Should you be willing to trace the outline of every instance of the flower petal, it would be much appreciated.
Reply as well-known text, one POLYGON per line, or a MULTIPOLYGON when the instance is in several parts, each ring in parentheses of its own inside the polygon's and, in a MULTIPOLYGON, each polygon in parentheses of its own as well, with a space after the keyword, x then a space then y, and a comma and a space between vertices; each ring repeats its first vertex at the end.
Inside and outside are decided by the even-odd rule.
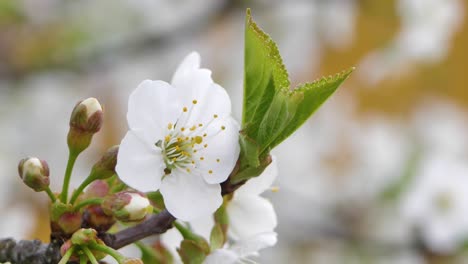
POLYGON ((275 245, 277 241, 277 234, 274 232, 263 232, 265 233, 260 233, 243 240, 239 241, 232 246, 231 249, 234 252, 241 258, 247 257, 247 256, 256 254, 260 250, 275 245))
POLYGON ((276 178, 278 174, 278 169, 276 157, 272 155, 272 161, 262 173, 262 174, 257 177, 251 179, 237 190, 235 195, 239 196, 248 195, 258 195, 270 188, 272 184, 276 178))
POLYGON ((168 123, 175 121, 180 113, 180 103, 176 100, 175 91, 168 83, 161 81, 144 80, 131 94, 129 100, 127 118, 130 129, 141 129, 152 135, 152 140, 155 142, 160 139, 164 138, 164 134, 168 123))
POLYGON ((174 75, 171 83, 177 92, 178 97, 185 98, 185 103, 189 103, 189 105, 183 105, 189 107, 194 99, 201 100, 207 94, 210 89, 213 82, 211 75, 211 71, 207 69, 200 68, 200 56, 197 52, 192 52, 185 58, 179 66, 174 75))
POLYGON ((205 259, 203 263, 206 264, 232 264, 236 263, 239 258, 237 254, 232 251, 225 249, 218 249, 208 255, 205 259))
POLYGON ((219 184, 207 184, 203 179, 203 178, 196 175, 185 173, 182 171, 176 170, 164 178, 161 185, 161 190, 165 203, 167 209, 173 216, 184 221, 189 221, 214 212, 222 203, 221 188, 219 184))
POLYGON ((239 135, 239 125, 231 116, 226 118, 212 123, 206 131, 207 135, 206 139, 203 143, 196 156, 197 162, 197 168, 200 175, 202 175, 206 182, 211 184, 220 183, 226 180, 235 166, 239 156, 240 148, 238 141, 239 135), (225 129, 221 129, 222 126, 225 129))
POLYGON ((210 240, 211 231, 214 225, 214 219, 212 215, 206 215, 199 218, 190 221, 189 223, 190 227, 194 230, 194 232, 203 237, 208 241, 210 240))
POLYGON ((184 80, 186 76, 194 71, 198 70, 200 67, 200 60, 201 62, 200 54, 197 52, 193 51, 185 57, 181 63, 179 65, 173 76, 171 83, 174 84, 184 80))
POLYGON ((159 152, 138 135, 136 131, 130 130, 125 136, 120 145, 117 160, 116 171, 120 179, 129 186, 143 192, 157 190, 160 186, 163 173, 163 169, 165 165, 159 152))
POLYGON ((234 193, 233 200, 229 203, 227 207, 230 223, 230 231, 232 236, 236 239, 244 239, 253 236, 258 233, 269 232, 273 231, 277 224, 277 217, 271 202, 264 198, 256 195, 248 196, 237 196, 237 193, 234 193))
POLYGON ((211 121, 213 121, 215 115, 221 119, 231 115, 231 103, 230 98, 225 89, 219 85, 212 82, 208 87, 202 87, 202 84, 198 85, 196 90, 193 86, 199 81, 195 80, 190 81, 193 90, 190 92, 185 92, 181 102, 187 107, 191 107, 190 118, 186 122, 185 126, 189 127, 200 124, 207 125, 211 121), (193 100, 197 101, 195 105, 193 100))
POLYGON ((200 67, 200 56, 197 52, 192 52, 182 62, 174 75, 171 83, 177 92, 177 95, 181 101, 182 107, 190 108, 190 117, 181 125, 189 127, 200 124, 206 124, 212 119, 215 114, 221 117, 229 116, 231 112, 231 103, 230 98, 225 89, 219 85, 214 83, 211 77, 211 71, 200 67))

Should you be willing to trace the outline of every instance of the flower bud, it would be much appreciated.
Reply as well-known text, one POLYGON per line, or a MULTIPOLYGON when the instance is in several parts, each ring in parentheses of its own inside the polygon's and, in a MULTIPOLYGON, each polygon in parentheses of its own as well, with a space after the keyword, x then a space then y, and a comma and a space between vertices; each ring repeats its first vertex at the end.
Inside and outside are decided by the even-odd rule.
POLYGON ((85 193, 83 195, 83 199, 95 198, 104 197, 108 194, 110 190, 109 185, 106 181, 100 180, 96 180, 91 183, 86 189, 85 193))
POLYGON ((77 212, 71 212, 69 213, 64 213, 59 219, 58 224, 63 231, 67 234, 71 234, 72 233, 81 227, 82 220, 82 216, 81 213, 77 212))
POLYGON ((74 232, 70 240, 71 240, 72 244, 77 245, 87 245, 95 243, 98 239, 96 230, 90 228, 86 229, 85 228, 81 228, 74 232))
POLYGON ((93 166, 91 174, 97 179, 106 179, 114 175, 115 173, 115 169, 117 161, 117 156, 119 148, 119 147, 120 146, 116 145, 107 150, 106 152, 97 163, 93 166))
POLYGON ((105 198, 103 202, 102 207, 105 213, 109 215, 113 215, 117 219, 124 222, 134 221, 138 221, 143 219, 146 215, 146 214, 152 210, 149 200, 141 194, 137 193, 125 192, 121 192, 112 195, 105 198))
POLYGON ((91 142, 92 136, 99 131, 102 125, 103 121, 103 113, 102 108, 99 102, 94 98, 88 98, 78 103, 74 108, 71 115, 70 122, 70 130, 68 134, 67 141, 69 148, 74 151, 78 153, 82 151, 88 147, 91 142))
POLYGON ((49 169, 48 164, 44 161, 34 157, 22 159, 19 163, 18 168, 19 175, 25 184, 37 192, 43 191, 47 189, 49 185, 49 169))
POLYGON ((97 133, 100 129, 102 125, 103 114, 101 105, 96 98, 92 98, 92 97, 79 102, 75 107, 72 112, 70 120, 70 127, 76 128, 76 129, 90 133, 97 133))
POLYGON ((115 218, 111 215, 109 215, 105 214, 101 206, 99 205, 91 205, 86 208, 83 215, 83 220, 85 224, 85 226, 87 226, 91 227, 100 232, 105 232, 109 230, 115 223, 116 222, 115 218))
MULTIPOLYGON (((66 240, 68 241, 64 242, 60 248, 60 252, 61 256, 64 256, 69 249, 70 251, 70 249, 73 245, 71 241, 72 240, 66 240)), ((78 261, 79 259, 79 257, 75 254, 74 254, 70 257, 69 261, 78 261)))

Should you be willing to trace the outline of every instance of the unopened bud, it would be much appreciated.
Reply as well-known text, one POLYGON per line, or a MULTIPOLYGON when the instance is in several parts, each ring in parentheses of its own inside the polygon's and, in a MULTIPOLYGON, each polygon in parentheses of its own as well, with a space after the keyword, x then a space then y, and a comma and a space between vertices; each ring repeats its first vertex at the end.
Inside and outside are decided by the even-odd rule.
POLYGON ((106 152, 97 163, 93 166, 91 174, 97 179, 106 179, 114 175, 115 173, 115 169, 117 161, 117 156, 119 148, 119 147, 120 146, 116 145, 107 150, 106 152))
POLYGON ((61 215, 58 220, 56 224, 60 228, 59 231, 65 234, 71 234, 73 233, 81 227, 82 221, 82 214, 79 212, 66 212, 61 215))
POLYGON ((91 97, 80 102, 76 105, 72 112, 70 120, 70 126, 77 129, 90 133, 95 133, 99 131, 102 125, 103 113, 102 108, 100 104, 96 98, 91 97))
POLYGON ((88 98, 78 103, 74 108, 71 115, 70 122, 70 129, 67 140, 69 148, 74 151, 78 153, 82 151, 88 147, 91 142, 92 136, 99 131, 102 125, 103 121, 103 113, 102 108, 99 102, 94 98, 88 98))
POLYGON ((143 219, 152 208, 148 199, 141 194, 137 193, 125 192, 120 192, 107 197, 104 200, 102 207, 105 213, 109 215, 113 215, 117 219, 124 222, 134 221, 138 221, 143 219))
POLYGON ((92 227, 93 228, 100 232, 105 232, 109 230, 115 223, 116 222, 115 218, 111 215, 109 215, 105 214, 101 206, 99 205, 91 205, 86 208, 83 215, 83 220, 86 226, 92 227))
POLYGON ((48 164, 44 161, 34 157, 22 159, 19 163, 18 168, 19 175, 25 184, 37 192, 43 191, 47 189, 50 183, 49 178, 49 169, 48 164))
POLYGON ((71 240, 72 244, 77 245, 88 245, 92 244, 97 243, 98 238, 97 235, 97 231, 93 229, 89 228, 85 229, 86 228, 81 228, 74 232, 70 240, 71 240))
MULTIPOLYGON (((65 243, 64 242, 60 248, 60 252, 61 256, 63 256, 67 253, 66 252, 70 250, 73 245, 71 241, 72 240, 67 240, 65 243)), ((69 261, 78 261, 79 259, 79 257, 75 254, 73 254, 69 259, 69 261)))
POLYGON ((101 180, 97 180, 95 181, 94 181, 87 187, 85 192, 83 196, 83 199, 96 198, 104 197, 108 194, 110 190, 109 185, 106 181, 101 180))

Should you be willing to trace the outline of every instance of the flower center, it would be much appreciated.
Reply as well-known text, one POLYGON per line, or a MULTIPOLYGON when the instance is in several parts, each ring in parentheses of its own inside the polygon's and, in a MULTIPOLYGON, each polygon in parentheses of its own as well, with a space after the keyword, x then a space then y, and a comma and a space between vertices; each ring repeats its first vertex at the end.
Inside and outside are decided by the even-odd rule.
MULTIPOLYGON (((159 140, 156 144, 156 146, 160 147, 163 155, 164 161, 168 170, 171 170, 177 168, 186 168, 192 164, 194 151, 196 153, 196 145, 202 144, 203 140, 202 136, 194 136, 190 137, 178 131, 172 130, 165 138, 164 140, 159 140)), ((172 126, 170 123, 168 127, 172 126)))
MULTIPOLYGON (((167 133, 164 139, 159 140, 154 144, 160 148, 166 166, 165 173, 169 175, 173 169, 183 169, 190 173, 192 169, 197 169, 197 163, 205 161, 205 157, 199 155, 198 151, 202 149, 207 149, 209 139, 226 129, 222 125, 217 132, 209 135, 207 129, 213 121, 219 117, 215 113, 211 119, 206 124, 200 123, 196 123, 196 125, 188 125, 192 111, 197 102, 198 101, 194 99, 190 108, 185 106, 183 107, 180 115, 174 124, 172 123, 167 124, 167 133)), ((212 174, 214 172, 210 167, 206 173, 212 174)), ((221 159, 217 158, 215 162, 219 163, 221 159)))

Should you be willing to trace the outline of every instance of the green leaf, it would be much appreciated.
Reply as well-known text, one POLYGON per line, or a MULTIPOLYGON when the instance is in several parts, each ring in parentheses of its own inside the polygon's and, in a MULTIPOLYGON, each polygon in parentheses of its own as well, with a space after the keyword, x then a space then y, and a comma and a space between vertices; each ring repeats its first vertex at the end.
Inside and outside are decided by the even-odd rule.
POLYGON ((152 247, 141 242, 134 243, 140 250, 142 254, 141 260, 142 260, 144 264, 170 264, 174 263, 172 254, 161 244, 163 243, 158 242, 152 247))
POLYGON ((247 9, 245 35, 244 82, 244 93, 242 127, 240 138, 241 153, 239 160, 238 171, 230 178, 230 182, 235 184, 260 175, 270 162, 269 152, 288 137, 296 130, 331 96, 342 82, 351 74, 353 68, 331 77, 326 77, 312 83, 307 83, 291 90, 287 72, 283 63, 276 44, 266 33, 261 30, 253 20, 249 9, 247 9))
POLYGON ((160 191, 158 189, 158 191, 146 193, 147 198, 150 200, 153 206, 154 207, 159 211, 160 211, 166 208, 165 207, 164 200, 160 191))
POLYGON ((220 224, 215 224, 212 229, 211 231, 210 238, 210 247, 211 251, 213 251, 217 249, 222 248, 226 240, 225 237, 225 235, 220 224))
POLYGON ((282 142, 301 126, 336 90, 349 76, 354 71, 354 67, 332 76, 324 77, 311 83, 306 83, 295 88, 293 91, 289 92, 289 97, 293 104, 297 104, 297 107, 294 112, 294 115, 288 123, 284 125, 285 129, 270 143, 269 147, 273 148, 282 142))
POLYGON ((259 28, 253 20, 251 14, 250 9, 247 9, 245 35, 244 76, 244 93, 243 110, 242 127, 251 138, 255 139, 260 125, 265 114, 269 109, 276 91, 280 89, 288 89, 290 83, 288 78, 288 74, 284 66, 277 47, 270 37, 259 28))
POLYGON ((188 240, 183 240, 180 246, 177 250, 184 264, 202 264, 206 256, 202 248, 197 245, 194 241, 188 240))
POLYGON ((254 140, 250 138, 242 131, 240 133, 239 141, 241 148, 242 153, 241 154, 241 164, 246 165, 254 167, 258 167, 260 164, 259 155, 260 157, 260 150, 258 145, 254 140))

